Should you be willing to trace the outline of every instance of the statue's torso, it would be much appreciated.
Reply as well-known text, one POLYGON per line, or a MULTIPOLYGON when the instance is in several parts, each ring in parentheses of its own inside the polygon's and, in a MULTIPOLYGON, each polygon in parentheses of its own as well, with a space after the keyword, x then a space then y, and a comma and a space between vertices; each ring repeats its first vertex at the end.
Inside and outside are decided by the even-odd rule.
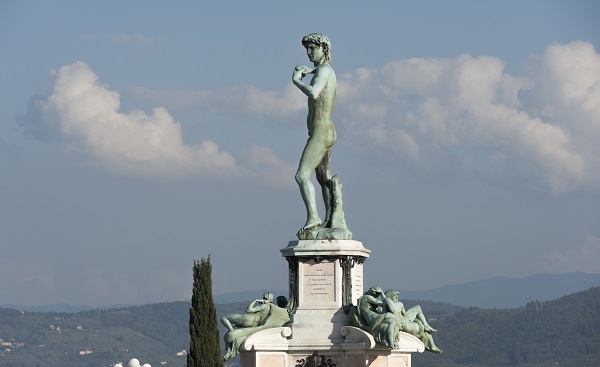
POLYGON ((328 136, 333 140, 331 146, 335 140, 335 129, 332 120, 332 116, 335 105, 337 93, 337 83, 335 74, 332 68, 327 64, 323 64, 317 68, 316 74, 311 81, 311 86, 317 77, 326 76, 326 85, 319 95, 314 98, 309 96, 308 101, 308 110, 307 123, 309 136, 318 135, 328 136))

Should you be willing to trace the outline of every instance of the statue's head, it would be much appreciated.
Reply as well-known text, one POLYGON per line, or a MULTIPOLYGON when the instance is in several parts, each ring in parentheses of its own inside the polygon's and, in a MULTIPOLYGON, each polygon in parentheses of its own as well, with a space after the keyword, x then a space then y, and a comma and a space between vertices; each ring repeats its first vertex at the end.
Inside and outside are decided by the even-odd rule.
POLYGON ((398 295, 399 297, 399 292, 395 290, 388 290, 385 292, 385 296, 393 299, 395 296, 397 300, 398 295))
POLYGON ((263 299, 269 302, 270 303, 272 303, 274 296, 271 292, 267 292, 263 294, 263 299))
POLYGON ((380 295, 379 287, 375 286, 370 288, 364 293, 375 297, 376 297, 380 295))
POLYGON ((329 38, 325 35, 321 33, 312 33, 307 35, 302 38, 302 44, 306 49, 310 44, 314 45, 321 46, 323 50, 324 56, 324 62, 329 63, 331 62, 331 47, 329 38))

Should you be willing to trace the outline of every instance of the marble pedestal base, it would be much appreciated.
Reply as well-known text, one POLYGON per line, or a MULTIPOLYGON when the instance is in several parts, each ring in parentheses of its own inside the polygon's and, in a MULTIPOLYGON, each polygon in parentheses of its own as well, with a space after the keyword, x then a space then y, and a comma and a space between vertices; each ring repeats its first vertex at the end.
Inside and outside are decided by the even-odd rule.
POLYGON ((323 364, 315 367, 411 367, 411 352, 424 352, 424 345, 420 340, 413 336, 402 332, 400 336, 399 348, 392 350, 376 346, 372 336, 360 329, 348 326, 340 328, 344 338, 343 342, 328 349, 315 349, 308 346, 302 348, 297 344, 293 346, 289 344, 293 337, 291 327, 283 327, 262 331, 249 337, 241 347, 240 359, 242 367, 313 367, 311 360, 316 352, 323 360, 323 364))
POLYGON ((363 263, 369 257, 370 251, 363 247, 362 242, 350 240, 302 240, 290 242, 281 252, 288 262, 289 270, 290 297, 288 306, 291 322, 282 327, 263 330, 248 337, 240 347, 240 360, 243 367, 411 367, 411 352, 424 352, 424 344, 414 336, 404 333, 400 335, 399 348, 392 350, 377 345, 370 334, 358 328, 350 326, 350 319, 344 310, 351 305, 356 305, 359 297, 363 295, 363 263), (314 358, 322 358, 323 363, 315 365, 314 358))
POLYGON ((362 246, 362 242, 351 240, 301 240, 290 242, 281 252, 288 262, 289 267, 290 300, 288 308, 291 318, 291 327, 294 332, 289 345, 304 348, 329 349, 343 342, 341 331, 341 327, 349 325, 349 317, 344 311, 345 307, 356 303, 357 299, 363 294, 363 264, 371 252, 362 246))

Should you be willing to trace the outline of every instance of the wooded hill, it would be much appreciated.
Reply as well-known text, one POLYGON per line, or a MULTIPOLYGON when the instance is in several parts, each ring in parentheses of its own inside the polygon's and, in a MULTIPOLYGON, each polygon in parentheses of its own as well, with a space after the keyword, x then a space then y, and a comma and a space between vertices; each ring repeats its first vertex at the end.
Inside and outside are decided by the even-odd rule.
MULTIPOLYGON (((494 366, 522 366, 526 367, 557 366, 600 366, 600 286, 552 301, 540 302, 533 301, 521 308, 496 310, 460 307, 436 302, 402 300, 408 308, 417 303, 422 306, 432 325, 439 330, 434 336, 437 345, 445 351, 441 356, 429 353, 413 354, 413 365, 417 367, 494 366)), ((93 367, 112 367, 115 363, 137 358, 143 363, 150 363, 153 367, 164 366, 185 367, 186 355, 176 355, 189 347, 188 321, 190 303, 182 301, 116 309, 87 311, 72 313, 48 313, 26 312, 0 307, 0 366, 21 367, 60 367, 64 366, 93 367)), ((217 305, 218 318, 225 314, 243 312, 248 302, 217 305)))
POLYGON ((427 353, 412 355, 415 366, 434 366, 443 367, 466 366, 525 366, 529 367, 564 366, 600 366, 600 287, 595 287, 583 292, 572 294, 553 301, 540 302, 532 301, 522 308, 498 310, 471 308, 462 310, 449 316, 431 322, 438 331, 434 337, 438 346, 445 352, 438 356, 427 353))

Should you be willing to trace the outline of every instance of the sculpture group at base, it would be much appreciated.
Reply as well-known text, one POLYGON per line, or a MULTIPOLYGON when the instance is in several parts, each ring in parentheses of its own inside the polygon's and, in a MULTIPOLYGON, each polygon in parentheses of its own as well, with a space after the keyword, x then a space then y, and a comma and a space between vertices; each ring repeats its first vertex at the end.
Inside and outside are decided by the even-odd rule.
POLYGON ((384 345, 392 349, 397 348, 398 336, 400 331, 416 336, 424 343, 426 350, 436 353, 442 353, 442 350, 436 347, 431 334, 437 331, 428 324, 420 306, 416 305, 408 310, 404 310, 404 305, 398 299, 398 291, 390 290, 384 293, 380 287, 371 287, 359 298, 357 306, 351 307, 350 312, 352 326, 358 327, 370 333, 378 344, 384 345))
POLYGON ((223 360, 228 360, 239 353, 239 347, 245 339, 256 332, 270 328, 279 327, 290 321, 290 318, 286 308, 287 303, 287 299, 282 296, 277 297, 277 304, 273 304, 273 294, 269 292, 264 294, 262 299, 256 299, 249 304, 246 310, 247 314, 230 314, 221 318, 221 322, 226 326, 229 331, 225 334, 224 339, 227 346, 227 351, 223 360))

